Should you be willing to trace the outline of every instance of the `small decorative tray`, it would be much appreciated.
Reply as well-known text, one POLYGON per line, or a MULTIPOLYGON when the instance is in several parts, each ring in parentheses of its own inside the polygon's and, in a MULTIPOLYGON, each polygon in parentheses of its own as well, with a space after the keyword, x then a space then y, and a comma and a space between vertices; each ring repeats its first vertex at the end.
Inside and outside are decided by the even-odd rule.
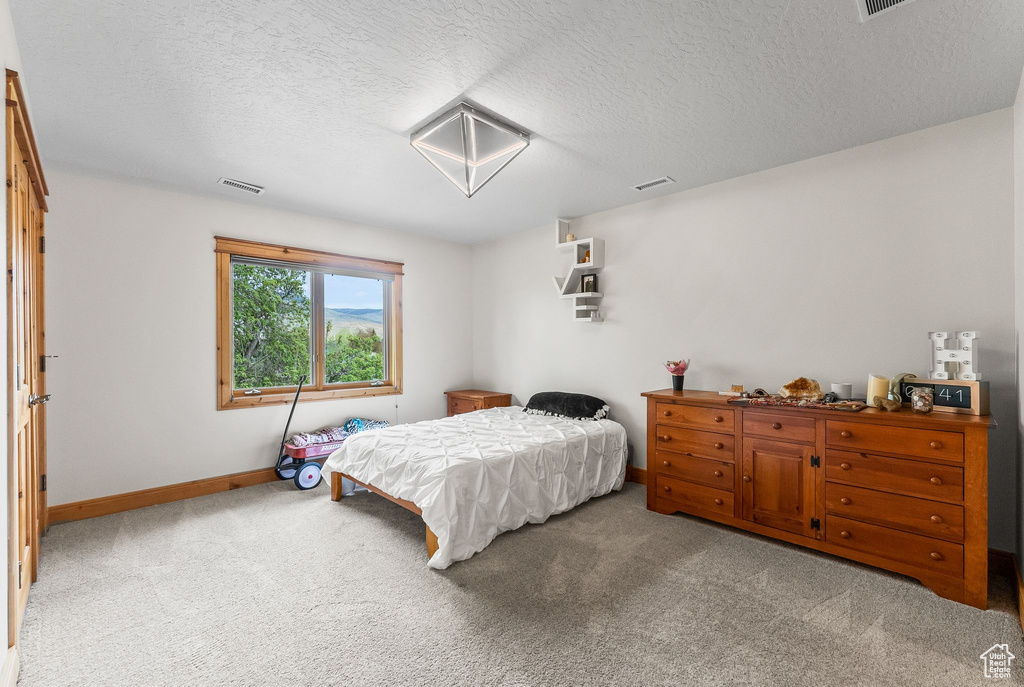
POLYGON ((727 404, 747 406, 767 406, 800 408, 823 409, 850 412, 858 412, 863 409, 869 407, 865 402, 856 400, 849 400, 830 403, 805 399, 787 398, 780 396, 769 396, 742 398, 744 397, 731 398, 727 400, 727 404))

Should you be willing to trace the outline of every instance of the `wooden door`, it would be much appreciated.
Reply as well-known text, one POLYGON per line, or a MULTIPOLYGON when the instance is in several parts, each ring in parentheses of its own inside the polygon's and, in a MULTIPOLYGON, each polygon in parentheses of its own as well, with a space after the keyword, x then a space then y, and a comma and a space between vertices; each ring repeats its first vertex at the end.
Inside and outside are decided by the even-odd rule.
POLYGON ((8 72, 6 130, 7 156, 8 348, 8 431, 9 534, 8 627, 11 644, 16 642, 31 582, 36 578, 40 534, 45 522, 45 498, 42 478, 45 462, 44 405, 47 399, 42 367, 44 348, 42 285, 45 190, 31 138, 31 131, 20 105, 23 101, 20 90, 8 72))
POLYGON ((813 446, 744 437, 743 441, 742 490, 742 518, 751 522, 805 536, 814 537, 811 520, 815 512, 814 506, 815 484, 812 464, 813 446))

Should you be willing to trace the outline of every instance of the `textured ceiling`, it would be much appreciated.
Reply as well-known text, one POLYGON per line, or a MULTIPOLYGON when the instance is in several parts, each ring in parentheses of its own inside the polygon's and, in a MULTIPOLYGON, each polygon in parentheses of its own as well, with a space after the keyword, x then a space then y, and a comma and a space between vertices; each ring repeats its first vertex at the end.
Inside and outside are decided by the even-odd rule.
POLYGON ((289 208, 472 243, 500 235, 693 187, 1012 105, 1024 60, 1024 0, 920 0, 861 24, 855 0, 619 0, 448 2, 441 0, 354 2, 315 0, 10 0, 41 151, 50 160, 209 193, 234 193, 214 186, 221 175, 265 185, 268 193, 246 202, 289 208), (435 112, 464 96, 535 134, 531 147, 470 200, 410 148, 407 136, 435 112), (640 194, 629 186, 667 174, 679 183, 640 194))

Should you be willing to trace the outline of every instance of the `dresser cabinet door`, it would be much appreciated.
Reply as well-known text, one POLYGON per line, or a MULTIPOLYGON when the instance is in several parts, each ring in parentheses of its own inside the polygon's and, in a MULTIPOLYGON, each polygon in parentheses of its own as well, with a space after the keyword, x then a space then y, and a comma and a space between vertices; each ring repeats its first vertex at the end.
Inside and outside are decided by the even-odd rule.
POLYGON ((813 452, 812 446, 794 444, 744 437, 743 442, 743 460, 741 482, 743 519, 762 525, 810 537, 815 537, 815 531, 811 527, 811 519, 815 512, 814 503, 815 484, 811 459, 813 452))

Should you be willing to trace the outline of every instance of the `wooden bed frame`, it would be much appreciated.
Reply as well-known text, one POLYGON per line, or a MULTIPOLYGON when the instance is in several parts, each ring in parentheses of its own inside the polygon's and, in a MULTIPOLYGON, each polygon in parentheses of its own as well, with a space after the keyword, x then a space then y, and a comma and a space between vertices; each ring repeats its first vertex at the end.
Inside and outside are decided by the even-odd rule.
MULTIPOLYGON (((342 478, 347 479, 421 516, 423 511, 410 501, 394 497, 371 485, 362 482, 348 475, 338 472, 331 472, 331 501, 339 501, 343 498, 342 478)), ((438 550, 438 541, 436 536, 427 525, 425 534, 428 559, 438 550)))

